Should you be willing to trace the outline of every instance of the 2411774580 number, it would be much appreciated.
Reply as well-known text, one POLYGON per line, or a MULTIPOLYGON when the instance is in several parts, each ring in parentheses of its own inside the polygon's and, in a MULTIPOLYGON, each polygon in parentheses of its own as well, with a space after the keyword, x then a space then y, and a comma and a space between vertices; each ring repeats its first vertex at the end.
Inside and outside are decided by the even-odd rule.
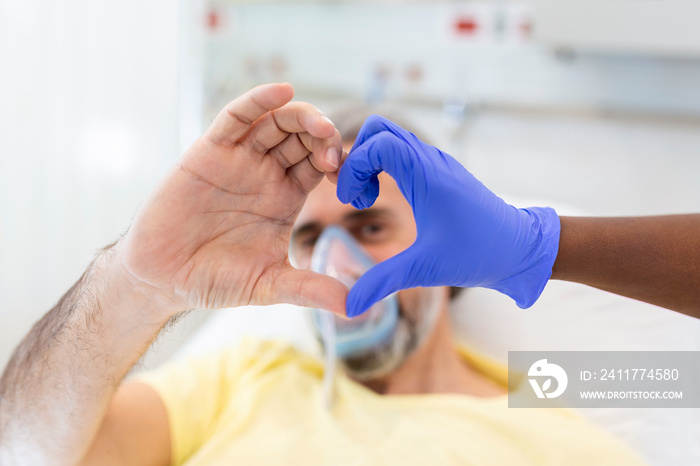
POLYGON ((677 369, 642 369, 634 368, 632 369, 601 369, 599 380, 645 380, 665 381, 678 379, 679 374, 677 369))

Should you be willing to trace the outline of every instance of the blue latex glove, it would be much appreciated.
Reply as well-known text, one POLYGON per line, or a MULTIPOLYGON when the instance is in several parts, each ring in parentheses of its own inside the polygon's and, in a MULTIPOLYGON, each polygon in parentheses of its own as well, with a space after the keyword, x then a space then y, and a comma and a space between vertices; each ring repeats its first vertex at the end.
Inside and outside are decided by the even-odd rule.
POLYGON ((534 207, 520 210, 508 204, 489 190, 450 155, 422 142, 414 135, 382 117, 372 116, 366 120, 350 153, 339 173, 337 195, 340 201, 360 209, 371 207, 379 192, 377 174, 384 170, 395 179, 401 191, 412 207, 417 227, 417 239, 408 249, 368 270, 351 289, 347 299, 347 312, 350 317, 358 315, 389 294, 404 288, 435 286, 485 287, 497 290, 513 298, 521 309, 530 307, 540 295, 550 277, 558 249, 560 229, 559 217, 553 209, 534 207))

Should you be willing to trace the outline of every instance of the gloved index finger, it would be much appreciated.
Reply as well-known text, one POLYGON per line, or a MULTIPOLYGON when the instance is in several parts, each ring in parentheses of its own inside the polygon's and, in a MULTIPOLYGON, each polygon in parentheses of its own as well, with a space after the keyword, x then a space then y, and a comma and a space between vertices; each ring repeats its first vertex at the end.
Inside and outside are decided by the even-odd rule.
POLYGON ((385 171, 395 179, 404 196, 413 207, 414 203, 413 188, 417 160, 415 151, 403 139, 398 137, 393 132, 383 131, 370 137, 363 143, 353 149, 341 167, 338 178, 337 196, 340 201, 346 204, 350 203, 358 209, 370 207, 374 203, 379 192, 379 185, 377 176, 381 171, 385 171))

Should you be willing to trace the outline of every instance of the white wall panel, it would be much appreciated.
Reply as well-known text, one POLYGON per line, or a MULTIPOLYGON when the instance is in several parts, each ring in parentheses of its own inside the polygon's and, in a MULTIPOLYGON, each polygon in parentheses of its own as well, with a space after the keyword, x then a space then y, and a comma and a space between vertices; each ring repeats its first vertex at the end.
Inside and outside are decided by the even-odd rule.
POLYGON ((0 368, 31 324, 49 309, 82 273, 97 249, 113 241, 126 229, 140 201, 179 154, 178 127, 177 47, 178 18, 177 3, 170 0, 139 1, 69 0, 62 1, 10 0, 0 3, 0 303, 0 368))

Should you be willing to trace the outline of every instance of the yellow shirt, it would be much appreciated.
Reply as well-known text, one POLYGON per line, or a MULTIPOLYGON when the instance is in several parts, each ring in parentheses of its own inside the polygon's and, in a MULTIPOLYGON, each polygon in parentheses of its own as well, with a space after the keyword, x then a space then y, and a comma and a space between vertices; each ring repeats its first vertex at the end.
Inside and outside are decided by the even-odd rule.
POLYGON ((573 412, 563 409, 508 409, 506 396, 483 398, 461 395, 415 395, 381 396, 341 375, 338 379, 335 406, 329 413, 322 404, 321 382, 323 369, 320 362, 284 343, 245 340, 239 346, 204 357, 171 363, 138 378, 155 389, 164 402, 169 418, 173 465, 432 465, 634 465, 643 463, 630 449, 573 412))

